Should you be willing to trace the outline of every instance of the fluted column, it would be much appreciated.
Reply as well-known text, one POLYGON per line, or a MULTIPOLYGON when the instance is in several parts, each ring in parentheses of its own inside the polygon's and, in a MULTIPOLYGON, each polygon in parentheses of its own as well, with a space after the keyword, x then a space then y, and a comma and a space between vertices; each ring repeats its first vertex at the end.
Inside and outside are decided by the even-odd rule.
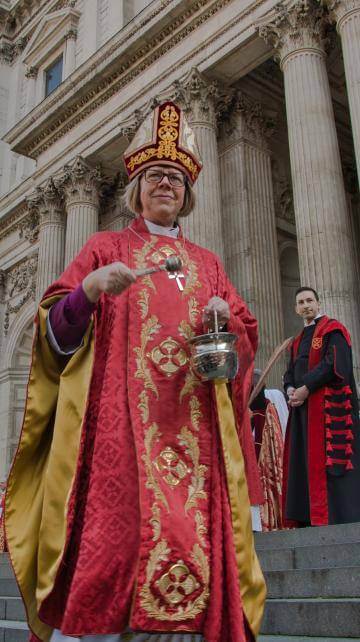
POLYGON ((135 215, 127 209, 123 199, 125 188, 128 183, 128 178, 123 173, 117 177, 115 182, 102 189, 102 196, 100 210, 100 230, 115 231, 120 231, 129 225, 129 224, 135 217, 135 215))
POLYGON ((81 157, 77 157, 72 165, 66 165, 63 170, 63 174, 59 179, 59 185, 63 188, 65 199, 67 216, 66 237, 65 266, 74 258, 92 234, 98 231, 99 203, 99 188, 101 177, 99 169, 91 167, 81 157))
MULTIPOLYGON (((274 349, 284 339, 283 332, 281 297, 281 287, 270 154, 267 140, 273 129, 273 123, 264 117, 261 107, 239 92, 234 101, 230 118, 223 119, 220 143, 220 165, 222 194, 226 269, 231 279, 258 320, 260 344, 256 359, 257 366, 263 368, 274 349)), ((273 385, 280 386, 284 365, 279 363, 272 372, 271 377, 273 385)))
POLYGON ((341 39, 347 88, 356 158, 358 179, 360 182, 360 0, 325 0, 333 18, 337 25, 337 30, 341 39))
POLYGON ((315 0, 298 0, 287 7, 278 7, 275 15, 259 28, 259 32, 276 50, 284 77, 289 143, 301 280, 302 284, 315 287, 320 294, 325 312, 343 322, 351 332, 355 349, 355 361, 358 369, 360 328, 353 259, 350 224, 334 117, 322 38, 324 25, 321 9, 315 0))
POLYGON ((175 99, 183 108, 190 124, 193 128, 203 164, 203 168, 195 186, 197 201, 195 209, 187 219, 182 219, 181 223, 187 238, 215 252, 223 258, 223 246, 221 212, 220 177, 216 131, 215 102, 217 89, 214 83, 209 83, 196 69, 192 69, 186 78, 175 83, 175 99))
POLYGON ((48 286, 59 277, 64 268, 65 236, 65 220, 62 197, 50 178, 45 186, 37 189, 34 195, 30 196, 27 200, 29 211, 34 210, 38 213, 39 219, 39 247, 37 271, 36 292, 36 302, 40 301, 41 298, 48 286))
POLYGON ((76 63, 76 48, 77 30, 74 28, 70 28, 65 37, 66 41, 65 53, 64 62, 64 76, 65 80, 75 69, 76 63))

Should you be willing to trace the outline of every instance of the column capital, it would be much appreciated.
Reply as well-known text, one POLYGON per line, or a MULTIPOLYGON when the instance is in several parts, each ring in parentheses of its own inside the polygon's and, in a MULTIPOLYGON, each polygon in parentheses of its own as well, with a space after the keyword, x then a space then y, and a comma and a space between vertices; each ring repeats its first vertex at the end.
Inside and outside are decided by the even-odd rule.
POLYGON ((270 114, 265 114, 261 103, 252 99, 240 90, 237 90, 233 95, 231 101, 226 105, 221 105, 218 114, 220 128, 222 128, 227 138, 231 135, 231 142, 245 140, 259 148, 268 149, 268 140, 273 134, 276 128, 276 121, 277 115, 275 112, 270 114))
POLYGON ((56 180, 56 185, 63 191, 67 206, 77 203, 89 203, 98 207, 99 201, 99 193, 102 180, 102 175, 99 167, 93 167, 86 162, 81 156, 77 156, 73 162, 64 166, 61 174, 56 180))
POLYGON ((32 67, 28 67, 25 73, 25 77, 30 79, 32 78, 36 78, 38 73, 38 68, 35 66, 30 66, 32 67))
POLYGON ((209 81, 194 66, 190 71, 183 79, 175 81, 173 85, 174 89, 173 96, 174 100, 180 104, 188 118, 193 123, 198 121, 216 125, 215 106, 216 100, 219 95, 219 90, 217 82, 209 81))
POLYGON ((14 59, 15 55, 15 44, 9 41, 4 36, 0 38, 0 63, 4 63, 10 65, 11 65, 14 59))
POLYGON ((275 49, 275 57, 279 60, 282 70, 289 57, 297 53, 315 53, 325 56, 325 33, 327 24, 325 10, 314 0, 295 0, 287 6, 283 4, 276 5, 270 14, 257 23, 258 34, 275 49))
POLYGON ((331 18, 337 25, 337 29, 340 33, 340 31, 345 22, 350 19, 356 14, 360 15, 360 0, 321 0, 321 4, 327 7, 331 18))
POLYGON ((64 222, 63 205, 63 199, 61 193, 51 177, 42 187, 37 187, 35 191, 26 199, 30 214, 34 217, 38 216, 38 223, 40 228, 48 224, 60 224, 64 222))
POLYGON ((70 28, 65 35, 65 39, 68 40, 76 40, 78 34, 77 29, 74 28, 70 28))

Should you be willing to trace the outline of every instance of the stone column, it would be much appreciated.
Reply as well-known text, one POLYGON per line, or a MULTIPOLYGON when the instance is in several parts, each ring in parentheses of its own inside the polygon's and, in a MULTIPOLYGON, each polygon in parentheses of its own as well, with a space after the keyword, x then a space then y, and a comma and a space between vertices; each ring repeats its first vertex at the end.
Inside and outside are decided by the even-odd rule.
POLYGON ((174 100, 180 104, 185 111, 188 120, 194 131, 203 164, 203 168, 195 185, 197 201, 195 209, 188 218, 180 221, 186 235, 191 240, 215 252, 222 258, 224 257, 223 246, 220 186, 220 176, 217 143, 215 107, 215 101, 217 94, 217 89, 215 83, 209 83, 196 69, 192 69, 186 78, 173 84, 175 87, 174 100))
POLYGON ((359 369, 359 346, 360 332, 359 309, 356 294, 355 272, 351 248, 351 231, 333 110, 323 44, 324 14, 315 0, 297 0, 288 7, 280 6, 273 16, 259 27, 259 32, 276 50, 284 76, 289 142, 301 280, 302 284, 316 287, 321 297, 324 311, 344 323, 349 329, 353 338, 356 368, 359 369))
POLYGON ((74 258, 92 234, 98 231, 99 205, 99 188, 101 177, 100 170, 87 164, 79 155, 71 165, 65 165, 58 182, 64 192, 67 216, 65 256, 65 267, 74 258))
POLYGON ((131 221, 135 218, 135 215, 126 208, 123 198, 125 188, 128 183, 128 179, 126 175, 120 174, 112 184, 109 184, 102 188, 102 195, 100 209, 100 219, 99 228, 102 232, 103 230, 112 231, 120 231, 129 225, 131 221))
POLYGON ((71 28, 66 35, 66 44, 64 60, 64 80, 75 70, 76 62, 76 47, 77 29, 71 28))
POLYGON ((36 294, 36 302, 39 302, 48 286, 59 277, 64 268, 65 238, 65 217, 63 209, 63 202, 61 196, 52 179, 49 179, 45 186, 37 189, 34 195, 30 196, 27 200, 30 211, 35 210, 39 218, 39 249, 37 271, 36 294))
MULTIPOLYGON (((257 367, 263 368, 276 346, 284 340, 283 332, 281 296, 281 287, 270 154, 268 139, 273 131, 274 123, 264 116, 260 105, 238 92, 232 105, 230 117, 224 115, 221 128, 220 151, 220 161, 225 258, 226 269, 232 281, 246 301, 251 311, 258 319, 260 344, 256 359, 257 367)), ((277 363, 271 374, 271 383, 279 387, 284 369, 284 363, 277 363)))
POLYGON ((337 25, 337 30, 341 39, 347 88, 352 126, 357 167, 358 180, 360 181, 360 0, 323 0, 328 7, 334 20, 337 25))

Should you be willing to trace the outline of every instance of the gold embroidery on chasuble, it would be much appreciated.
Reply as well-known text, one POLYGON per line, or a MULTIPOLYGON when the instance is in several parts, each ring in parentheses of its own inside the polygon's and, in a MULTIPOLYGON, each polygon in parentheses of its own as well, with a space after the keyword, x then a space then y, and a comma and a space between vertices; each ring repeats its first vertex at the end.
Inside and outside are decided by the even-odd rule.
POLYGON ((210 572, 208 560, 204 552, 198 544, 194 544, 190 557, 197 572, 197 577, 181 559, 176 562, 168 562, 171 551, 166 540, 161 540, 151 552, 146 569, 146 580, 141 591, 141 605, 150 616, 160 621, 183 621, 195 617, 205 609, 209 595, 209 584, 210 572), (163 571, 161 575, 156 578, 157 573, 163 571))
POLYGON ((170 486, 173 487, 177 486, 186 475, 192 471, 173 449, 168 445, 159 455, 154 462, 155 467, 162 477, 165 482, 170 486))
POLYGON ((138 585, 140 605, 150 617, 160 621, 179 622, 194 618, 206 609, 209 595, 209 562, 203 549, 208 546, 206 520, 202 511, 207 505, 207 494, 205 490, 205 481, 208 467, 200 463, 200 449, 198 436, 191 431, 199 432, 202 415, 199 399, 192 393, 201 382, 188 368, 188 353, 182 341, 193 337, 201 308, 194 294, 201 285, 198 279, 198 268, 181 243, 156 245, 158 238, 151 235, 151 240, 140 249, 134 251, 134 260, 137 270, 152 264, 159 265, 169 256, 176 254, 180 256, 186 280, 183 291, 176 291, 182 299, 183 318, 174 334, 161 341, 155 341, 162 328, 157 315, 151 313, 153 299, 156 307, 160 294, 150 276, 141 278, 136 303, 141 321, 139 345, 134 348, 136 366, 135 377, 143 382, 143 389, 139 392, 137 406, 144 431, 144 451, 141 457, 144 465, 145 486, 151 493, 148 521, 154 548, 147 553, 144 583, 138 585), (192 395, 180 412, 185 413, 183 426, 178 434, 172 432, 172 441, 166 443, 166 427, 156 419, 161 397, 161 380, 156 378, 154 369, 170 379, 182 369, 186 370, 177 393, 180 403, 185 395, 192 395), (185 532, 190 539, 189 549, 185 552, 175 544, 174 549, 166 532, 169 527, 171 501, 180 502, 186 522, 185 532), (178 445, 174 444, 175 434, 178 445))
POLYGON ((178 342, 171 337, 169 337, 158 345, 153 348, 151 352, 147 355, 153 362, 157 368, 164 373, 167 377, 171 377, 175 373, 188 362, 188 356, 186 352, 178 342))

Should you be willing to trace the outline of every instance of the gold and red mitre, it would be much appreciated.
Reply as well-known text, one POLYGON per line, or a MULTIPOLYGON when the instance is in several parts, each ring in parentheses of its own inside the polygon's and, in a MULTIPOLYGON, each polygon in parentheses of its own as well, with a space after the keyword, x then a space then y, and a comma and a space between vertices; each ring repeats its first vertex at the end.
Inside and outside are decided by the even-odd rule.
POLYGON ((136 133, 131 143, 124 153, 124 161, 130 181, 146 168, 156 164, 164 164, 177 167, 186 174, 191 184, 196 181, 201 170, 202 165, 193 130, 191 129, 183 112, 178 106, 170 101, 167 101, 153 110, 144 121, 136 133))

